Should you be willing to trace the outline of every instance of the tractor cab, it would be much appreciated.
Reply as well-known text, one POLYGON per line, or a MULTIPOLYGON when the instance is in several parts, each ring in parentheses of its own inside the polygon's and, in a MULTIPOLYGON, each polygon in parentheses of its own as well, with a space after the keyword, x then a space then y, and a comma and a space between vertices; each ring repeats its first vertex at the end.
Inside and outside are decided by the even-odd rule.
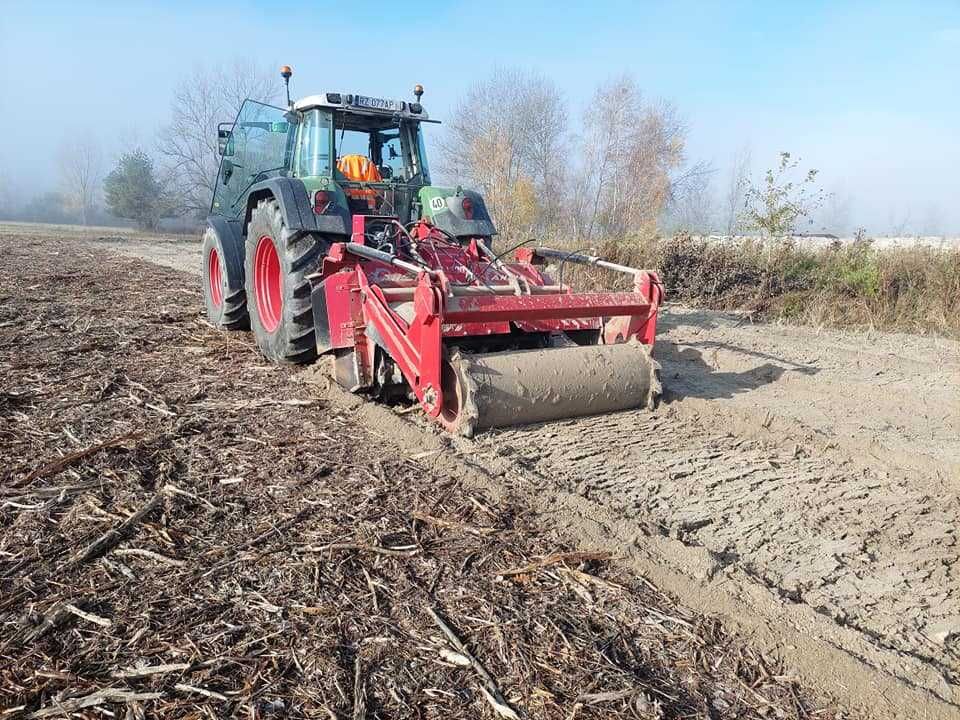
POLYGON ((235 121, 219 126, 219 147, 222 158, 210 212, 244 233, 255 204, 268 195, 277 197, 286 209, 287 203, 279 186, 289 187, 304 227, 332 235, 351 234, 355 217, 394 218, 404 225, 423 220, 458 238, 491 238, 496 232, 480 194, 461 188, 447 188, 432 186, 422 127, 433 122, 420 102, 423 87, 417 86, 413 102, 334 92, 312 95, 290 103, 286 109, 246 99, 235 121))
POLYGON ((327 93, 301 99, 294 106, 300 117, 300 130, 296 141, 293 174, 303 179, 317 178, 316 190, 325 190, 324 178, 329 178, 343 194, 343 198, 350 214, 397 216, 404 224, 419 219, 419 189, 431 185, 421 124, 430 121, 420 104, 394 101, 342 93, 327 93))

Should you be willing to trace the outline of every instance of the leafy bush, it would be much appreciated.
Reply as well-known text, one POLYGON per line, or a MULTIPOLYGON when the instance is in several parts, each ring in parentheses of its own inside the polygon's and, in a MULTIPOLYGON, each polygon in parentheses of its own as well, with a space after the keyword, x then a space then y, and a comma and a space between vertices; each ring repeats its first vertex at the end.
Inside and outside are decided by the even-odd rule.
POLYGON ((879 261, 876 253, 871 250, 870 243, 859 240, 849 245, 838 249, 834 248, 824 253, 824 258, 817 272, 818 280, 820 285, 838 294, 855 298, 876 298, 879 293, 880 276, 879 261))
POLYGON ((153 162, 147 154, 140 149, 121 155, 115 168, 104 180, 104 193, 106 204, 115 217, 134 220, 142 229, 155 229, 161 217, 170 212, 171 203, 156 176, 153 162))
POLYGON ((799 180, 790 179, 799 166, 799 160, 792 159, 790 152, 781 152, 778 167, 767 171, 762 186, 750 185, 745 194, 745 209, 740 221, 745 227, 758 230, 766 237, 784 237, 795 231, 797 223, 813 214, 824 202, 826 195, 816 184, 817 170, 811 169, 799 180))

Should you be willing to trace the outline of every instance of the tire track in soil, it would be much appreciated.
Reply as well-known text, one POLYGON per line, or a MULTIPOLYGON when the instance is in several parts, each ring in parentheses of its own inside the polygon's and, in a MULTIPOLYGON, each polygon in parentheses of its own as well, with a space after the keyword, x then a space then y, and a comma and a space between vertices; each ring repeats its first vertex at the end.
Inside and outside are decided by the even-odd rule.
MULTIPOLYGON (((711 560, 704 581, 735 563, 788 600, 800 602, 865 635, 875 644, 933 665, 948 685, 956 685, 960 662, 960 606, 957 574, 956 505, 912 489, 906 478, 898 478, 831 456, 796 450, 792 453, 759 439, 748 439, 671 410, 653 415, 635 411, 497 431, 479 437, 473 444, 478 457, 489 464, 505 458, 549 480, 561 489, 600 504, 636 524, 641 533, 665 535, 709 551, 711 560)), ((950 688, 933 689, 946 700, 952 700, 950 688)))

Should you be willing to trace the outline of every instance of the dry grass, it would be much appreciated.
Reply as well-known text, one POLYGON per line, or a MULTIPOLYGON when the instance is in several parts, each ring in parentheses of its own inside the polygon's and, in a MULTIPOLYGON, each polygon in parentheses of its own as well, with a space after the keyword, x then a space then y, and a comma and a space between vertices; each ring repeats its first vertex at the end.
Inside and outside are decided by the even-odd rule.
MULTIPOLYGON (((745 310, 763 318, 824 326, 853 326, 960 337, 960 251, 926 248, 874 249, 868 240, 820 250, 806 249, 795 242, 745 240, 723 244, 683 235, 657 240, 609 242, 598 245, 598 253, 626 264, 658 269, 670 299, 720 310, 745 310)), ((599 287, 610 283, 610 275, 575 270, 588 286, 599 287)))

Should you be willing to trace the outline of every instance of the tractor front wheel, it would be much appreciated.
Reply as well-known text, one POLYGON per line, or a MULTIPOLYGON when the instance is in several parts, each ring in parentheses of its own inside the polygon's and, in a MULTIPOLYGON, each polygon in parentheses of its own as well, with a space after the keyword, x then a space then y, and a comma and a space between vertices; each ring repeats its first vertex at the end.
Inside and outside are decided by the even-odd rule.
POLYGON ((315 334, 308 276, 317 270, 329 245, 323 238, 314 234, 289 231, 285 224, 279 205, 273 198, 260 201, 252 213, 247 232, 245 263, 246 296, 251 328, 260 349, 267 358, 275 362, 309 363, 316 358, 315 334))

